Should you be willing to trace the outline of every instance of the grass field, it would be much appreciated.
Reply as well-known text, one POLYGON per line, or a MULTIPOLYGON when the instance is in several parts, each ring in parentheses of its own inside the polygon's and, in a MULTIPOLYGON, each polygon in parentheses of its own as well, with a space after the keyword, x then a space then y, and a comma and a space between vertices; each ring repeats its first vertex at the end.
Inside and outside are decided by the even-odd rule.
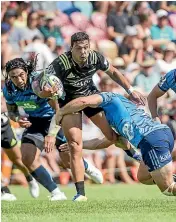
POLYGON ((176 222, 176 197, 166 197, 160 193, 156 186, 132 185, 125 185, 119 184, 117 185, 87 185, 86 188, 87 197, 89 197, 88 202, 72 203, 71 198, 75 195, 75 190, 73 186, 69 187, 62 187, 69 200, 61 202, 49 202, 47 197, 49 192, 41 188, 40 198, 37 200, 31 198, 27 188, 17 186, 10 187, 12 192, 17 196, 18 200, 14 202, 2 202, 2 222, 55 222, 71 222, 76 221, 81 222, 85 221, 86 222, 132 222, 130 221, 139 222, 176 222))

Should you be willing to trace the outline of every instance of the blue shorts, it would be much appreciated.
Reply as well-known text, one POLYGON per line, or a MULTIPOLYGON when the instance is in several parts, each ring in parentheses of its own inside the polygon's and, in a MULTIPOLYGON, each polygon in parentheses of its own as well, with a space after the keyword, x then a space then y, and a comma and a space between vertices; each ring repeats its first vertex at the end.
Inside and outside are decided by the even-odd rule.
POLYGON ((148 168, 149 172, 151 172, 164 166, 170 162, 172 161, 172 159, 171 154, 174 147, 174 140, 173 135, 170 129, 169 128, 165 128, 163 129, 159 129, 150 133, 142 139, 143 140, 139 143, 138 147, 141 151, 142 157, 145 164, 148 168))

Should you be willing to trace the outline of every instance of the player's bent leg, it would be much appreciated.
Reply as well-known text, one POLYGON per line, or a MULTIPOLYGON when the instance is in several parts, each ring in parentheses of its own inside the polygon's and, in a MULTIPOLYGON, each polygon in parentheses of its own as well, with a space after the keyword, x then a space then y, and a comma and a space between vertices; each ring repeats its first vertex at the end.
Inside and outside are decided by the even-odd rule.
POLYGON ((23 164, 22 159, 21 151, 19 147, 17 146, 15 146, 9 149, 4 149, 4 150, 11 161, 23 172, 29 185, 30 192, 32 196, 32 197, 37 198, 39 195, 39 187, 36 181, 31 175, 29 171, 25 165, 23 164))
POLYGON ((64 132, 65 138, 66 136, 67 141, 70 151, 71 156, 70 163, 73 176, 74 179, 77 192, 80 195, 85 196, 84 183, 84 166, 82 156, 82 144, 83 146, 82 139, 82 117, 80 113, 76 113, 76 114, 65 115, 63 118, 62 123, 62 128, 64 132))
MULTIPOLYGON (((117 143, 119 139, 110 126, 108 122, 104 113, 105 112, 100 112, 95 115, 91 117, 90 118, 95 125, 99 128, 108 140, 112 142, 112 144, 117 143)), ((127 147, 123 150, 127 153, 127 155, 131 157, 139 162, 140 162, 142 158, 140 153, 135 150, 132 146, 125 146, 127 147)), ((123 145, 127 144, 127 141, 123 140, 122 144, 123 143, 124 143, 123 145)), ((119 147, 122 147, 118 145, 116 145, 119 147)), ((121 139, 122 141, 122 138, 121 139)))
POLYGON ((153 179, 163 194, 170 195, 176 195, 176 188, 175 183, 173 179, 173 175, 172 160, 171 154, 174 146, 174 139, 171 131, 168 127, 164 129, 159 129, 155 131, 151 132, 151 133, 144 137, 144 139, 140 142, 139 147, 141 150, 143 160, 149 171, 150 172, 153 179))
POLYGON ((148 169, 146 165, 145 165, 143 161, 142 161, 139 166, 138 173, 137 172, 137 177, 140 183, 146 184, 147 185, 151 185, 155 184, 151 175, 148 171, 148 169))
MULTIPOLYGON (((40 158, 40 154, 41 152, 34 144, 30 143, 23 143, 21 147, 22 154, 22 158, 23 162, 30 171, 32 176, 42 185, 51 193, 51 197, 50 199, 51 201, 60 200, 65 200, 67 199, 64 193, 62 193, 54 182, 51 176, 45 168, 41 165, 40 158)), ((36 188, 36 194, 39 193, 39 189, 36 188)))
POLYGON ((90 118, 94 124, 98 127, 109 141, 115 142, 117 139, 117 138, 114 133, 114 132, 110 126, 105 116, 104 112, 100 112, 95 115, 91 117, 90 118))
MULTIPOLYGON (((85 169, 85 173, 89 176, 91 180, 98 184, 102 184, 103 182, 103 176, 100 170, 98 169, 92 164, 87 160, 83 158, 84 167, 85 169)), ((59 163, 61 167, 65 168, 70 169, 70 153, 68 152, 59 152, 59 156, 60 158, 59 163)))
POLYGON ((168 196, 176 196, 176 184, 173 179, 173 173, 172 166, 172 162, 170 162, 161 168, 155 170, 151 172, 151 175, 157 185, 163 194, 167 195, 168 196))
POLYGON ((30 174, 27 168, 23 163, 22 161, 22 157, 20 149, 17 145, 9 149, 4 149, 5 152, 10 160, 23 172, 25 176, 29 176, 30 174))

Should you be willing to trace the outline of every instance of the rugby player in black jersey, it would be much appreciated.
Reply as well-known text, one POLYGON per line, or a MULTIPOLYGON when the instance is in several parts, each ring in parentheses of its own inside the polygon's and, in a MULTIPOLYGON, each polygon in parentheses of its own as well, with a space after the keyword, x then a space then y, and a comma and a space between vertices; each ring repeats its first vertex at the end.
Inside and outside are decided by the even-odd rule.
MULTIPOLYGON (((71 40, 71 50, 57 57, 51 64, 48 68, 47 71, 48 74, 55 75, 60 79, 64 87, 65 93, 66 93, 65 100, 59 100, 60 108, 73 99, 78 97, 91 95, 97 93, 98 91, 93 82, 92 77, 97 70, 102 70, 126 90, 129 95, 130 99, 138 104, 143 105, 145 104, 145 98, 138 92, 133 89, 123 75, 107 61, 107 59, 98 52, 90 49, 90 41, 89 36, 83 32, 79 32, 72 35, 71 40)), ((74 177, 77 194, 73 199, 75 201, 86 201, 87 199, 85 195, 84 184, 84 169, 82 157, 82 117, 81 113, 75 113, 64 116, 61 122, 61 125, 67 140, 70 149, 71 155, 71 166, 73 177, 74 177)), ((97 127, 99 127, 108 140, 112 141, 116 141, 116 136, 109 125, 106 119, 104 114, 100 108, 93 109, 93 108, 88 107, 83 110, 86 116, 90 118, 97 127)), ((54 87, 49 88, 45 87, 44 89, 37 94, 41 97, 50 97, 56 92, 54 87)))

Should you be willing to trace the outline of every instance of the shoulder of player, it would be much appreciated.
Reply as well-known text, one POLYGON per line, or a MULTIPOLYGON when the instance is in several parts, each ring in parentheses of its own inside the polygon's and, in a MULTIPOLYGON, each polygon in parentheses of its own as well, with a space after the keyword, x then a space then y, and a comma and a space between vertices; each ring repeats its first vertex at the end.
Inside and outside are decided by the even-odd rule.
POLYGON ((167 82, 168 86, 170 86, 174 84, 175 86, 176 82, 176 69, 174 69, 172 70, 167 73, 166 74, 165 76, 161 78, 160 82, 165 81, 167 82))
POLYGON ((69 50, 68 52, 66 52, 58 56, 51 64, 51 65, 55 66, 59 66, 65 70, 67 70, 71 68, 71 63, 70 65, 71 61, 71 54, 69 50))
POLYGON ((99 61, 101 57, 103 57, 99 52, 94 50, 90 50, 89 57, 90 63, 93 64, 97 64, 99 61))
POLYGON ((10 79, 9 82, 6 84, 5 85, 2 90, 4 98, 5 97, 13 97, 13 96, 15 93, 17 89, 14 88, 16 87, 14 87, 12 82, 10 79))

